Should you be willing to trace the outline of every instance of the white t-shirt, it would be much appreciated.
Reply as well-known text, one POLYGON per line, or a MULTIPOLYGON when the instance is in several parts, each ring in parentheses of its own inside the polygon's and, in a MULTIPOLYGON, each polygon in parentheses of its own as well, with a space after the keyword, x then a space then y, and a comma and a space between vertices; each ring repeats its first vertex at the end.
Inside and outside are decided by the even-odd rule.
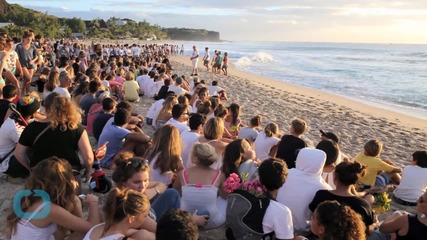
POLYGON ((63 88, 58 86, 59 87, 57 87, 52 91, 55 92, 61 95, 69 98, 70 100, 71 98, 71 96, 67 89, 63 88))
POLYGON ((153 81, 148 75, 141 75, 136 78, 136 80, 138 83, 140 87, 140 92, 146 94, 144 93, 148 93, 149 90, 148 87, 153 81))
POLYGON ((419 166, 415 165, 409 165, 404 168, 402 175, 401 182, 394 191, 394 196, 402 200, 409 202, 415 203, 419 198, 427 189, 427 168, 423 168, 419 166))
POLYGON ((148 111, 146 117, 149 118, 154 119, 156 117, 156 113, 160 111, 162 107, 165 100, 166 99, 161 99, 157 101, 152 104, 152 105, 148 111))
POLYGON ((108 80, 102 80, 101 83, 101 85, 107 88, 110 88, 110 84, 108 80))
POLYGON ((153 97, 157 94, 158 94, 159 91, 164 84, 164 82, 160 80, 158 81, 152 83, 154 84, 151 84, 151 87, 147 95, 149 97, 153 97))
POLYGON ((175 85, 170 85, 168 89, 168 91, 173 91, 177 96, 182 95, 184 95, 186 93, 186 89, 185 91, 182 87, 175 85))
POLYGON ((185 123, 182 123, 172 118, 170 119, 166 122, 166 124, 170 124, 176 127, 177 129, 178 127, 179 132, 182 133, 184 131, 189 131, 191 130, 189 126, 185 123))
POLYGON ((262 161, 268 159, 269 157, 270 151, 273 146, 277 144, 277 143, 281 140, 275 137, 267 137, 265 133, 266 132, 260 132, 257 137, 254 143, 255 147, 255 149, 256 157, 262 161))
POLYGON ((248 139, 252 141, 252 142, 256 142, 255 141, 258 135, 258 133, 255 129, 248 127, 242 127, 239 131, 238 138, 241 139, 248 139))
POLYGON ((195 142, 197 142, 200 136, 200 135, 194 132, 188 131, 183 131, 181 134, 181 140, 182 144, 181 157, 183 161, 184 166, 188 166, 187 165, 190 160, 190 156, 191 150, 195 142))
POLYGON ((209 95, 212 96, 218 96, 218 93, 224 89, 218 86, 208 86, 209 95))
POLYGON ((284 205, 274 200, 270 200, 270 203, 267 209, 262 222, 263 228, 264 233, 267 234, 273 232, 275 233, 276 238, 281 239, 294 239, 294 234, 292 216, 290 209, 284 205))
POLYGON ((7 159, 8 159, 13 155, 13 151, 11 154, 10 151, 15 147, 19 140, 21 134, 24 129, 24 127, 19 125, 16 125, 14 121, 10 118, 7 118, 2 125, 0 129, 0 158, 4 158, 6 154, 10 153, 7 158, 0 164, 0 172, 4 172, 8 169, 9 165, 9 161, 7 159))
POLYGON ((209 61, 210 60, 210 56, 209 51, 205 51, 205 54, 203 58, 204 61, 209 61))
POLYGON ((194 50, 192 54, 193 59, 194 57, 193 61, 196 60, 197 61, 198 60, 199 52, 196 50, 194 50))

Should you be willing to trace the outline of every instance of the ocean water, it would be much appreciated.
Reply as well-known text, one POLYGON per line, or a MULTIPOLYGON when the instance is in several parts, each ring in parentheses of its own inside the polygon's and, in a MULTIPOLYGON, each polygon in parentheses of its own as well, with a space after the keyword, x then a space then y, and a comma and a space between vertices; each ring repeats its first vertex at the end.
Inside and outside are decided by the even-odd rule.
MULTIPOLYGON (((196 43, 202 57, 206 46, 210 48, 211 56, 215 49, 228 52, 230 60, 238 69, 287 82, 325 91, 414 116, 427 120, 427 45, 385 44, 318 43, 274 42, 225 42, 219 43, 203 42, 196 43)), ((185 54, 191 54, 192 44, 184 44, 185 54)))

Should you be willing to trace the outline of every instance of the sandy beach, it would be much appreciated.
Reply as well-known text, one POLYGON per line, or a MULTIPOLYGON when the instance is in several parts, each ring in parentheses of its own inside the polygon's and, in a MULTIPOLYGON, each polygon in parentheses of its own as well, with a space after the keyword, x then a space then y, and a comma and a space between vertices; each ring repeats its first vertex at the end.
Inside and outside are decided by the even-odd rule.
MULTIPOLYGON (((309 130, 303 137, 311 146, 315 146, 320 140, 319 129, 335 132, 340 139, 340 147, 343 152, 352 157, 363 149, 363 144, 369 139, 380 139, 384 144, 384 150, 382 157, 393 161, 398 165, 402 167, 410 162, 412 153, 417 150, 425 150, 427 146, 426 142, 427 136, 427 124, 424 120, 382 109, 349 99, 328 93, 291 84, 272 79, 251 74, 229 67, 229 76, 217 75, 207 71, 202 65, 202 61, 199 61, 199 77, 209 84, 214 80, 218 80, 220 86, 226 89, 229 99, 224 105, 228 105, 233 102, 238 103, 242 108, 242 119, 245 123, 252 117, 260 113, 263 117, 263 127, 270 122, 276 122, 281 130, 281 134, 288 134, 290 122, 293 118, 298 117, 303 119, 309 124, 309 130)), ((6 176, 2 174, 0 178, 0 224, 4 227, 6 217, 11 205, 14 193, 23 187, 23 181, 12 181, 6 180, 6 176)), ((181 75, 191 75, 191 62, 188 56, 171 56, 172 64, 176 70, 172 72, 181 75)), ((134 111, 144 116, 154 100, 143 96, 140 102, 133 104, 134 111)), ((145 126, 143 130, 149 134, 153 134, 153 127, 145 126)), ((84 184, 84 192, 88 193, 87 184, 84 184)))

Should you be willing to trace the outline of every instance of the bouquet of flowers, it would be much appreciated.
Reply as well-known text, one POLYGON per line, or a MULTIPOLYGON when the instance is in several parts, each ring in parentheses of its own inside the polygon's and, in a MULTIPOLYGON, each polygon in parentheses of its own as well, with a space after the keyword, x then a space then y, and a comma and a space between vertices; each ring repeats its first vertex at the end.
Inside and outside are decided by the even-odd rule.
POLYGON ((262 198, 266 197, 266 195, 267 189, 263 186, 259 180, 255 180, 247 181, 243 180, 243 183, 240 178, 237 174, 233 173, 226 179, 226 180, 223 184, 224 190, 225 192, 230 193, 231 193, 236 190, 242 190, 247 192, 253 195, 258 198, 262 198))
POLYGON ((373 209, 376 212, 384 212, 390 210, 390 202, 393 201, 389 198, 389 194, 386 192, 381 192, 383 193, 376 194, 375 197, 375 204, 378 206, 373 209))

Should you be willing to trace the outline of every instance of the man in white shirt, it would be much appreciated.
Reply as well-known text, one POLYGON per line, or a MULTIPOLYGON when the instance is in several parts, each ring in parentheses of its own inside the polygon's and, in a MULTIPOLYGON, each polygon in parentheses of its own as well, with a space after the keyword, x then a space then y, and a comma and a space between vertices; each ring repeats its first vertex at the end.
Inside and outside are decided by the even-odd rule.
POLYGON ((151 97, 155 97, 159 92, 159 91, 164 84, 164 80, 169 77, 166 74, 162 73, 158 78, 157 80, 150 84, 151 85, 150 88, 149 92, 147 96, 151 97))
POLYGON ((175 81, 175 84, 170 86, 169 87, 168 91, 172 91, 178 96, 183 95, 187 93, 187 91, 181 87, 182 82, 182 78, 181 77, 177 77, 175 81))
MULTIPOLYGON (((262 223, 264 234, 274 233, 277 239, 294 239, 294 232, 292 214, 290 209, 286 206, 278 201, 270 200, 270 203, 267 208, 262 223)), ((276 199, 279 190, 283 185, 286 180, 287 172, 288 170, 283 160, 273 158, 269 158, 262 163, 258 169, 260 182, 265 186, 272 199, 276 199)))
POLYGON ((203 127, 205 122, 205 118, 202 114, 194 113, 190 115, 189 120, 190 131, 183 131, 181 134, 181 140, 182 144, 181 153, 181 157, 183 161, 183 165, 185 168, 190 161, 190 152, 194 143, 198 140, 200 136, 203 132, 203 127))
MULTIPOLYGON (((156 113, 158 113, 162 107, 164 102, 165 102, 165 99, 160 99, 158 100, 152 104, 147 113, 146 118, 146 124, 148 125, 152 125, 153 121, 153 120, 156 116, 156 113)), ((166 98, 170 96, 174 96, 173 92, 172 94, 168 93, 166 96, 166 98)))
POLYGON ((209 49, 207 46, 205 49, 205 54, 203 58, 203 64, 207 69, 208 72, 209 70, 209 66, 210 58, 209 49))
POLYGON ((53 91, 61 95, 69 98, 70 100, 71 98, 71 96, 68 90, 68 87, 69 89, 71 83, 71 79, 66 71, 62 71, 60 74, 59 79, 60 85, 56 87, 53 91))
POLYGON ((189 114, 187 106, 183 104, 177 104, 173 106, 172 111, 172 118, 166 122, 166 124, 170 124, 178 128, 179 132, 181 133, 184 131, 189 131, 191 130, 189 126, 187 124, 188 116, 189 114))
POLYGON ((198 70, 197 66, 199 57, 199 52, 197 50, 196 46, 193 46, 193 50, 192 57, 190 59, 192 62, 192 67, 193 67, 191 76, 198 76, 198 70))
POLYGON ((138 76, 136 79, 137 82, 140 88, 140 93, 143 94, 147 94, 149 90, 148 87, 153 80, 149 77, 148 72, 148 70, 144 68, 144 69, 140 71, 142 71, 142 75, 138 76))

